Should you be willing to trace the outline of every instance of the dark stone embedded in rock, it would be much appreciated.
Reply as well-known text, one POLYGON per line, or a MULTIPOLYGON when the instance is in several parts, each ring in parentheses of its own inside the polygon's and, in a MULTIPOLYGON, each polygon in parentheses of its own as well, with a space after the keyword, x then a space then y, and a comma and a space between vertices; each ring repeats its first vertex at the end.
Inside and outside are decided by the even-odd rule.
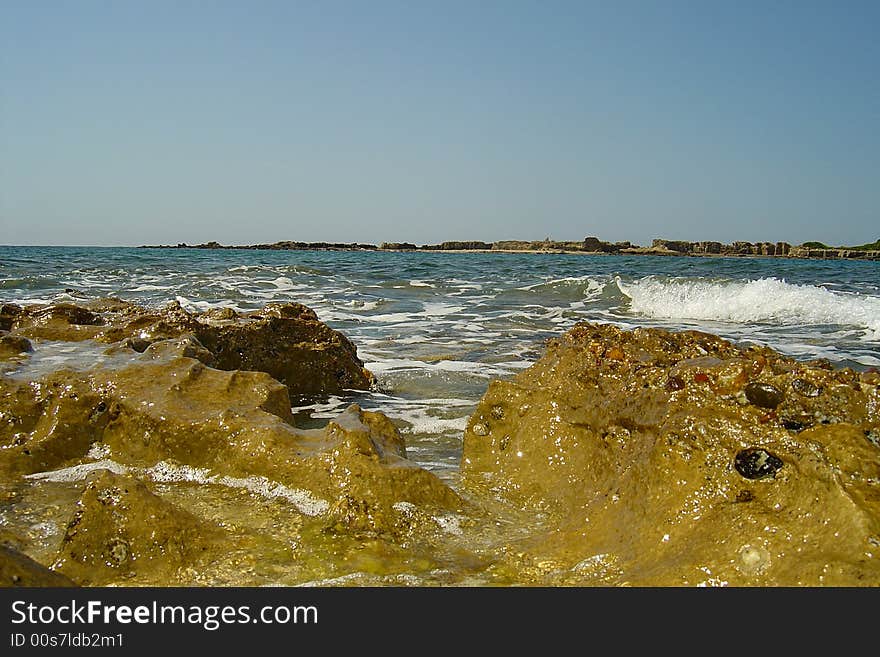
POLYGON ((674 375, 669 377, 665 386, 666 390, 671 391, 677 391, 682 389, 686 386, 683 380, 680 376, 674 375))
POLYGON ((799 419, 785 417, 781 419, 780 422, 781 426, 787 430, 794 432, 800 432, 812 423, 805 421, 805 418, 799 419))
POLYGON ((748 479, 762 479, 775 477, 775 473, 783 466, 782 460, 766 450, 759 448, 751 448, 740 451, 735 458, 735 468, 742 476, 748 479))
POLYGON ((811 398, 819 396, 822 390, 823 389, 819 386, 806 379, 798 378, 791 381, 791 388, 800 395, 811 398))
POLYGON ((761 382, 752 382, 745 386, 745 393, 746 397, 751 404, 764 408, 771 409, 775 408, 784 400, 784 394, 777 388, 773 385, 761 382))

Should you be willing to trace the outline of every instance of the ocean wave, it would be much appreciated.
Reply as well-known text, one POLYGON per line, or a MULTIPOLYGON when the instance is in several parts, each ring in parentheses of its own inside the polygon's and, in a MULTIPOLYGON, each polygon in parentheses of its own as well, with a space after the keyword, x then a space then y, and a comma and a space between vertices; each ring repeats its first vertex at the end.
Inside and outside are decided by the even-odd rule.
POLYGON ((8 278, 0 279, 0 290, 28 291, 33 290, 43 290, 56 288, 60 283, 58 280, 50 278, 30 277, 22 278, 8 278))
POLYGON ((746 281, 716 281, 701 279, 669 279, 649 276, 632 282, 615 279, 618 288, 630 301, 630 311, 635 314, 658 319, 679 319, 724 322, 739 324, 761 324, 847 326, 860 329, 868 340, 880 340, 880 298, 871 296, 831 291, 821 286, 793 284, 773 277, 746 281))

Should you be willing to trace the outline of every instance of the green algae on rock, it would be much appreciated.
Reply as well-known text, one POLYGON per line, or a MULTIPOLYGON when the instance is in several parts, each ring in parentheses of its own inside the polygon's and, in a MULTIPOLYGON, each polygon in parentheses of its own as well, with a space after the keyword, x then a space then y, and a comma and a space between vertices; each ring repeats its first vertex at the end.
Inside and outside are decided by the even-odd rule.
POLYGON ((715 336, 693 331, 673 333, 657 329, 622 330, 613 326, 581 323, 550 345, 544 358, 511 381, 494 381, 472 416, 464 437, 462 469, 466 489, 476 495, 488 495, 544 516, 531 535, 510 548, 518 556, 509 568, 542 583, 665 585, 727 584, 738 585, 880 585, 880 450, 866 438, 880 426, 880 391, 870 377, 845 369, 836 371, 795 361, 764 347, 738 347, 715 336))

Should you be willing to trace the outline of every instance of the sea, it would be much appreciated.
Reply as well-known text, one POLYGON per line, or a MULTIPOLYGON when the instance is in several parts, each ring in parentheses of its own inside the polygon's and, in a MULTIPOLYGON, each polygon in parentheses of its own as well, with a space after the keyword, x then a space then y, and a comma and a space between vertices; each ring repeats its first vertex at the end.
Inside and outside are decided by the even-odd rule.
POLYGON ((867 261, 739 257, 691 257, 542 253, 455 253, 431 252, 222 250, 145 248, 0 246, 0 303, 45 304, 113 296, 156 308, 175 300, 191 312, 226 307, 241 311, 255 310, 270 302, 296 301, 310 306, 326 324, 348 336, 378 381, 377 389, 311 399, 292 399, 297 426, 320 427, 351 403, 387 414, 402 431, 409 457, 455 487, 458 481, 462 436, 469 416, 491 380, 512 378, 540 358, 548 342, 581 321, 608 323, 627 328, 643 326, 710 331, 738 343, 767 345, 797 359, 826 358, 837 366, 863 370, 880 367, 880 263, 867 261))

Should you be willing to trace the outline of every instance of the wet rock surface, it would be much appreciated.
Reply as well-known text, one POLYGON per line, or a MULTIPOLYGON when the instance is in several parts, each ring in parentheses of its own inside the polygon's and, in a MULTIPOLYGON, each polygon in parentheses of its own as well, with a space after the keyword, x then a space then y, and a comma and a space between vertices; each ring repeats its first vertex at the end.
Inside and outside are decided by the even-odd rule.
POLYGON ((212 543, 216 544, 220 538, 219 529, 201 521, 191 514, 153 494, 142 481, 100 469, 90 479, 76 505, 76 509, 66 528, 53 569, 84 585, 98 585, 149 578, 148 581, 174 581, 182 567, 198 567, 208 553, 212 543))
POLYGON ((18 340, 30 334, 34 349, 5 368, 0 377, 0 520, 31 536, 20 545, 24 553, 82 585, 242 584, 280 577, 306 578, 337 569, 341 564, 328 553, 326 564, 298 552, 300 532, 310 535, 309 543, 350 550, 398 551, 397 567, 442 535, 441 519, 465 507, 462 499, 434 475, 406 459, 406 446, 397 428, 385 415, 351 406, 318 430, 294 427, 288 387, 265 372, 217 368, 244 363, 255 369, 274 349, 274 369, 319 386, 322 379, 308 368, 329 368, 330 392, 344 379, 336 368, 343 362, 369 382, 350 342, 320 324, 310 309, 296 304, 272 305, 246 318, 223 311, 195 318, 177 307, 153 318, 123 302, 103 302, 82 313, 69 307, 18 312, 12 330, 18 340), (303 322, 313 338, 315 356, 305 356, 282 339, 303 322), (255 574, 267 552, 288 555, 293 565, 273 573, 255 574), (59 358, 57 347, 61 337, 73 338, 59 358), (33 499, 24 515, 18 512, 24 499, 33 499))
POLYGON ((28 350, 21 339, 63 341, 93 340, 107 344, 117 344, 142 353, 154 343, 173 339, 186 340, 194 357, 213 367, 226 370, 264 371, 286 385, 293 396, 340 392, 345 389, 368 389, 374 382, 374 378, 357 356, 356 348, 346 337, 322 323, 311 309, 296 303, 270 303, 260 311, 242 315, 228 308, 190 314, 174 301, 160 309, 149 309, 117 299, 110 298, 85 302, 81 305, 62 303, 45 306, 18 307, 11 304, 4 305, 0 316, 9 328, 0 345, 0 356, 15 349, 28 350))
POLYGON ((66 583, 94 586, 321 584, 328 585, 642 585, 863 586, 880 584, 880 378, 816 361, 799 362, 762 347, 741 347, 709 334, 580 324, 549 345, 543 358, 512 380, 492 381, 464 433, 460 487, 454 489, 412 461, 396 424, 382 413, 352 405, 319 428, 295 427, 290 396, 334 392, 356 379, 366 387, 371 382, 348 339, 320 324, 311 310, 298 304, 273 304, 246 316, 224 308, 194 315, 173 304, 158 312, 112 299, 37 309, 3 305, 0 368, 0 570, 3 585, 66 583))
POLYGON ((880 583, 880 450, 866 436, 874 435, 880 422, 880 393, 868 374, 810 366, 759 347, 740 348, 717 337, 697 332, 672 333, 656 329, 626 331, 607 325, 580 324, 550 345, 543 359, 511 381, 493 381, 465 432, 462 465, 466 489, 474 494, 490 496, 542 518, 529 536, 507 546, 508 572, 531 573, 531 581, 556 584, 711 585, 875 585, 880 583))

